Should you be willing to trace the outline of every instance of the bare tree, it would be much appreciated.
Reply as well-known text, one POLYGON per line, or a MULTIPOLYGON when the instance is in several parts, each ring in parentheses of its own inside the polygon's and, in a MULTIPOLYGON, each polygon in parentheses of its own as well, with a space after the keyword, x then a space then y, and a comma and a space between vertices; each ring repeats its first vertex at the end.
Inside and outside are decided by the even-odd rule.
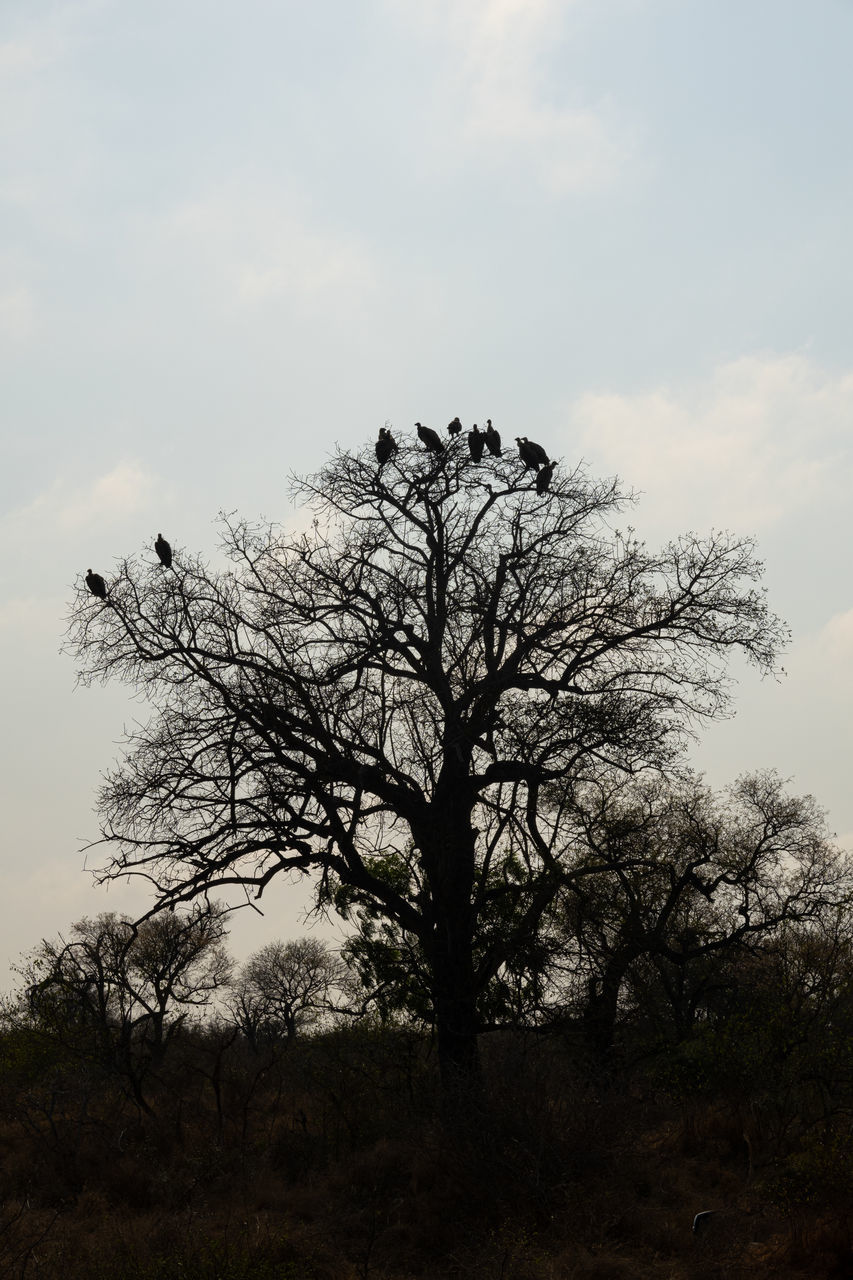
POLYGON ((518 459, 489 457, 476 464, 466 446, 452 439, 440 455, 406 442, 379 468, 372 446, 357 454, 338 452, 315 478, 296 482, 296 492, 314 506, 315 523, 299 537, 224 519, 224 547, 233 567, 221 573, 177 549, 169 572, 149 561, 124 560, 101 601, 79 586, 68 639, 84 680, 121 679, 147 697, 155 708, 150 723, 129 735, 128 753, 101 793, 102 835, 112 852, 103 877, 146 876, 165 906, 219 886, 241 886, 256 897, 280 872, 318 872, 327 898, 340 886, 418 939, 427 962, 443 1079, 448 1086, 477 1080, 478 999, 520 938, 528 936, 559 888, 568 847, 561 806, 545 801, 549 782, 595 776, 605 766, 632 771, 676 760, 688 726, 726 713, 729 703, 724 659, 737 650, 765 671, 772 670, 785 629, 767 610, 751 540, 722 534, 684 536, 657 553, 611 525, 628 501, 615 483, 560 469, 541 495, 518 459))
POLYGON ((108 912, 73 924, 69 939, 43 940, 18 970, 26 985, 19 1006, 33 1025, 83 1053, 118 1071, 130 1086, 136 1101, 147 1110, 142 1086, 151 1069, 161 1061, 169 1042, 193 1011, 204 1009, 230 976, 231 962, 224 948, 225 929, 223 909, 200 902, 187 911, 166 913, 136 925, 127 917, 108 912))
POLYGON ((776 772, 764 771, 741 777, 724 795, 716 795, 691 776, 678 783, 602 778, 577 790, 573 801, 579 828, 579 855, 555 904, 562 944, 557 947, 558 964, 570 973, 573 985, 587 978, 582 1012, 591 1047, 601 1054, 611 1047, 620 999, 628 988, 649 983, 663 993, 682 1032, 686 1031, 713 987, 725 982, 732 956, 767 944, 788 925, 834 919, 853 888, 849 863, 834 845, 823 813, 812 796, 790 796, 776 772))
POLYGON ((263 1040, 275 1039, 281 1036, 292 1039, 298 1031, 314 1025, 333 1007, 336 992, 340 991, 346 976, 346 968, 340 958, 321 940, 308 937, 287 942, 271 942, 250 956, 239 973, 227 1002, 230 1017, 255 1047, 263 1040))

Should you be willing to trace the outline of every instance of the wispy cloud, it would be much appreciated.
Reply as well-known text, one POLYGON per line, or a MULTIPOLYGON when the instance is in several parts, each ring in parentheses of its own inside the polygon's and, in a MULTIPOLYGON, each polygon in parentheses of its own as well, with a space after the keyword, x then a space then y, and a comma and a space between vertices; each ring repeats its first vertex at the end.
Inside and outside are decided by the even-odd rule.
POLYGON ((853 461, 849 443, 849 426, 853 413, 853 374, 830 374, 802 353, 745 357, 721 365, 710 377, 674 388, 664 387, 633 395, 587 394, 574 405, 571 415, 586 455, 649 495, 643 506, 665 512, 667 517, 694 527, 711 523, 756 530, 773 525, 786 514, 803 508, 831 489, 836 494, 853 461))
POLYGON ((75 533, 97 523, 103 525, 118 524, 146 507, 151 498, 156 482, 155 476, 136 460, 125 460, 93 478, 86 485, 72 485, 64 478, 56 479, 50 487, 26 505, 8 514, 2 522, 9 532, 17 531, 20 536, 31 537, 36 529, 47 535, 75 533))
POLYGON ((86 39, 90 21, 99 17, 112 7, 114 0, 62 0, 46 6, 20 6, 25 18, 14 36, 0 41, 0 74, 6 77, 15 76, 26 77, 58 62, 68 55, 80 41, 86 39))
POLYGON ((376 269, 367 250, 355 234, 324 228, 294 202, 283 200, 280 193, 227 188, 178 207, 164 223, 165 236, 180 239, 192 254, 202 257, 221 286, 226 304, 248 307, 283 297, 327 306, 332 290, 372 291, 376 283, 376 269))
POLYGON ((0 42, 0 74, 6 76, 32 73, 50 64, 55 58, 55 48, 46 42, 38 42, 32 39, 0 42))
POLYGON ((119 463, 110 471, 94 479, 88 488, 69 496, 57 511, 57 520, 61 528, 70 529, 79 528, 96 520, 110 521, 123 518, 142 510, 150 500, 155 481, 153 475, 137 462, 130 461, 119 463))
POLYGON ((0 633, 14 634, 19 633, 30 638, 30 653, 32 649, 32 636, 37 635, 40 639, 46 634, 50 634, 56 618, 56 611, 53 600, 47 601, 33 596, 18 597, 0 601, 0 633))
POLYGON ((435 44, 443 55, 443 69, 435 86, 434 111, 445 122, 438 132, 444 154, 472 153, 491 167, 518 166, 556 194, 608 184, 620 173, 634 148, 624 121, 619 121, 612 102, 587 104, 565 102, 565 88, 549 77, 549 53, 562 36, 567 15, 581 0, 438 0, 430 5, 412 6, 402 0, 387 0, 400 20, 411 25, 418 36, 435 44))
POLYGON ((54 651, 72 577, 91 565, 104 573, 110 570, 105 548, 121 545, 126 535, 137 537, 141 514, 153 507, 155 495, 162 502, 159 479, 136 460, 123 460, 81 483, 60 475, 32 500, 0 517, 0 541, 15 552, 0 565, 0 631, 5 646, 21 645, 24 665, 30 667, 37 647, 46 645, 54 651))
POLYGON ((12 342, 26 341, 33 336, 36 328, 36 306, 33 291, 25 284, 0 292, 0 338, 12 342))
POLYGON ((845 663, 847 670, 853 672, 853 607, 844 612, 836 615, 827 622, 821 633, 821 641, 835 660, 841 659, 845 663))

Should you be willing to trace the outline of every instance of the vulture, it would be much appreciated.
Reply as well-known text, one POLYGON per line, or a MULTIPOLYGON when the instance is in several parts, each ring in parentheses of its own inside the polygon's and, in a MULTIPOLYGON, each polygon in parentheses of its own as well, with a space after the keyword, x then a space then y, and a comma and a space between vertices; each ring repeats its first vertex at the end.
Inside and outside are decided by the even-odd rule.
POLYGON ((415 424, 419 438, 429 451, 439 454, 444 453, 444 446, 437 433, 432 429, 424 426, 417 421, 415 424))
POLYGON ((456 436, 460 434, 462 430, 462 423, 457 415, 448 425, 448 431, 451 436, 456 436))
POLYGON ((375 449, 376 455, 380 468, 389 460, 398 447, 389 429, 384 427, 379 429, 379 437, 375 445, 375 449))
POLYGON ((549 461, 548 455, 542 446, 534 442, 530 441, 525 437, 524 439, 530 452, 531 456, 538 460, 541 465, 547 465, 549 461))
POLYGON ((480 432, 476 423, 468 435, 468 441, 471 458, 476 462, 480 462, 482 458, 484 445, 486 442, 486 434, 480 432))
POLYGON ((501 447, 501 439, 500 435, 492 425, 491 419, 487 419, 487 423, 484 435, 486 445, 489 451, 492 456, 500 457, 502 452, 501 447))
POLYGON ((172 550, 168 541, 163 538, 162 533, 158 533, 154 546, 155 551, 162 565, 167 568, 171 568, 172 562, 172 550))
POLYGON ((541 495, 545 493, 549 487, 553 474, 555 466, 555 462, 549 462, 538 471, 536 478, 536 488, 537 494, 541 495))
POLYGON ((107 596, 106 584, 104 579, 100 574, 93 572, 90 567, 87 571, 85 579, 86 584, 90 592, 99 599, 106 600, 107 596))
POLYGON ((545 450, 539 445, 529 440, 525 437, 520 438, 516 437, 520 457, 525 464, 525 468, 538 471, 540 466, 547 465, 549 460, 545 450))

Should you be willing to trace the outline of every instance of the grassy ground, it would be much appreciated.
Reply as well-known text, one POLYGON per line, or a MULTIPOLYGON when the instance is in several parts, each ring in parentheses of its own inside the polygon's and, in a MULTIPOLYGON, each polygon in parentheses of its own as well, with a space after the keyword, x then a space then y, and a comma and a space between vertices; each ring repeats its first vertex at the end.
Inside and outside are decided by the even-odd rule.
POLYGON ((63 1054, 10 1055, 0 1085, 0 1275, 75 1280, 168 1280, 415 1280, 450 1277, 480 1280, 688 1280, 853 1275, 848 1231, 853 1188, 840 1185, 836 1197, 786 1196, 777 1153, 763 1151, 755 1118, 747 1145, 742 1110, 730 1100, 677 1103, 642 1072, 624 1070, 603 1083, 557 1041, 493 1040, 484 1045, 488 1103, 450 1124, 441 1121, 434 1064, 427 1046, 408 1032, 337 1032, 258 1054, 209 1034, 190 1034, 146 1089, 151 1115, 128 1103, 116 1081, 92 1064, 63 1054), (719 1210, 699 1239, 691 1231, 693 1216, 701 1210, 719 1210))

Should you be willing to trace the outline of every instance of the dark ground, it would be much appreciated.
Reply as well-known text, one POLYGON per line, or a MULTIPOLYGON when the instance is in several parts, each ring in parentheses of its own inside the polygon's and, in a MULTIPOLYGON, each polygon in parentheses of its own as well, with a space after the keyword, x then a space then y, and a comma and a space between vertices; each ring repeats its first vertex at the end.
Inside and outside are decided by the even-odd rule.
POLYGON ((442 1121, 434 1060, 428 1044, 412 1031, 358 1028, 274 1046, 257 1053, 217 1031, 188 1031, 146 1087, 149 1115, 126 1099, 119 1080, 96 1062, 22 1034, 5 1037, 0 1082, 0 1276, 33 1278, 167 1280, 409 1280, 450 1277, 468 1280, 737 1280, 741 1277, 852 1277, 849 1229, 853 1204, 842 1126, 785 1147, 776 1115, 744 1098, 679 1095, 659 1063, 614 1069, 606 1082, 562 1039, 507 1034, 484 1039, 487 1102, 442 1121), (699 1239, 690 1230, 696 1212, 719 1210, 699 1239))

